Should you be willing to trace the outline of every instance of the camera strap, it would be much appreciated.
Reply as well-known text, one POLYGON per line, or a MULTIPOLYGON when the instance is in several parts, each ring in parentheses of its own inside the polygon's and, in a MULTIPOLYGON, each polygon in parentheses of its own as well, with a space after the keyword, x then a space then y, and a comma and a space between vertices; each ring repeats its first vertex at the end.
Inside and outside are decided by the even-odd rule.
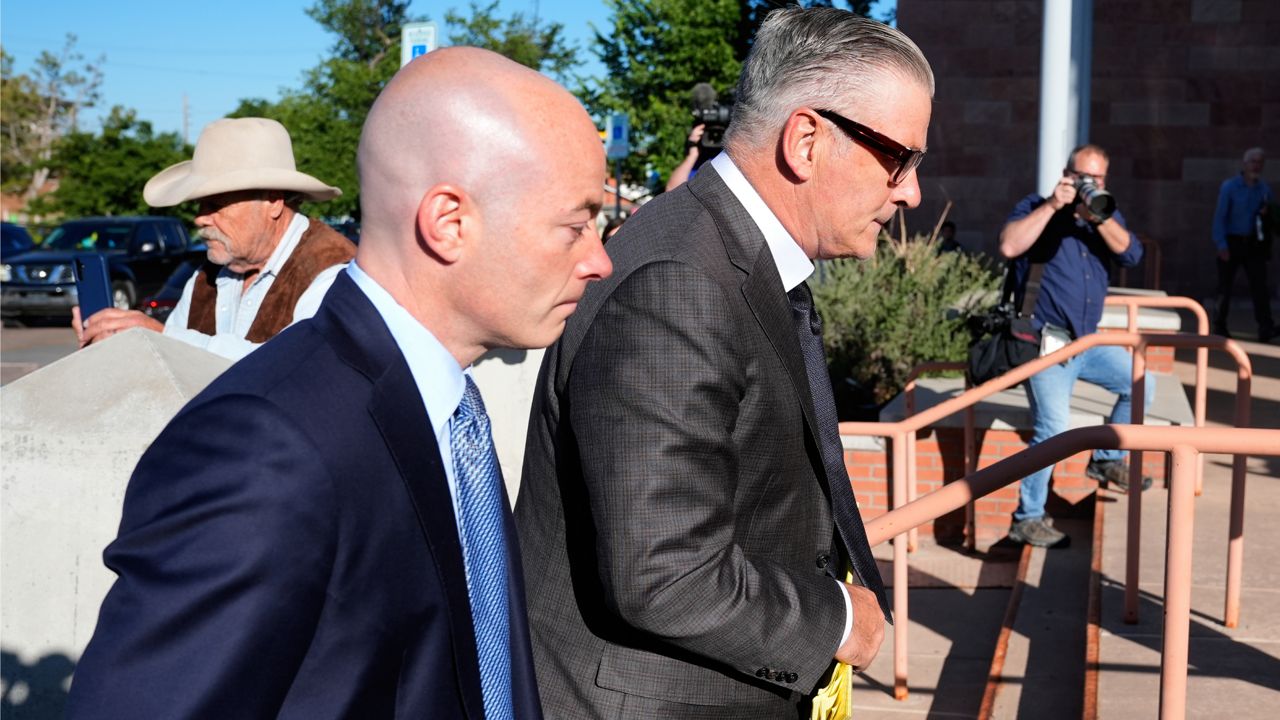
MULTIPOLYGON (((1029 270, 1027 280, 1023 289, 1022 301, 1019 307, 1019 314, 1023 317, 1030 317, 1033 313, 1040 289, 1040 282, 1044 272, 1045 263, 1037 262, 1029 262, 1029 270)), ((1018 293, 1016 265, 1018 258, 1007 260, 1004 281, 1001 296, 1001 304, 1014 305, 1018 293)))

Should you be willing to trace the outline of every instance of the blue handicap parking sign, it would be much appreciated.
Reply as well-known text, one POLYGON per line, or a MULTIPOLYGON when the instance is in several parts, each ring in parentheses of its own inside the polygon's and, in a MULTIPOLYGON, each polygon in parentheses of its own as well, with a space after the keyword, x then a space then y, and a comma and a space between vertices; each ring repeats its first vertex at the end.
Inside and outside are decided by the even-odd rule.
POLYGON ((419 45, 413 45, 412 47, 411 54, 413 58, 426 54, 427 50, 427 46, 424 44, 419 45))

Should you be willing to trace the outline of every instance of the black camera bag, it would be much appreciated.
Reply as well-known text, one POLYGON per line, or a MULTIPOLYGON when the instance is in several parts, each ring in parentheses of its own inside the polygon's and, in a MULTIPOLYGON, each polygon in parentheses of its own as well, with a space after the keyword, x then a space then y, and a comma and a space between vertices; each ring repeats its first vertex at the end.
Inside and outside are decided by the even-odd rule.
POLYGON ((1043 263, 1033 263, 1022 304, 1023 312, 1019 312, 1014 303, 1016 293, 1014 263, 1011 259, 1007 265, 1001 302, 985 314, 971 317, 968 324, 973 339, 970 345, 967 372, 971 383, 976 386, 1007 373, 1014 368, 1039 357, 1041 332, 1033 326, 1030 317, 1038 293, 1039 279, 1043 272, 1043 263))

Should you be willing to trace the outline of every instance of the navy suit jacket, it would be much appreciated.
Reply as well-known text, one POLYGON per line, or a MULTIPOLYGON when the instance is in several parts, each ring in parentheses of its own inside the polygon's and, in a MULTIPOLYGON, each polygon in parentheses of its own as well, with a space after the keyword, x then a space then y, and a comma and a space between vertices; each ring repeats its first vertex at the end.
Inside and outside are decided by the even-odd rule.
MULTIPOLYGON (((74 675, 68 715, 99 718, 483 718, 477 657, 458 533, 439 448, 409 368, 376 309, 346 273, 339 276, 316 316, 289 329, 227 371, 178 414, 139 462, 127 491, 119 537, 105 551, 106 564, 119 575, 101 609, 97 629, 74 675)), ((517 718, 540 718, 515 532, 508 513, 512 680, 517 718)))

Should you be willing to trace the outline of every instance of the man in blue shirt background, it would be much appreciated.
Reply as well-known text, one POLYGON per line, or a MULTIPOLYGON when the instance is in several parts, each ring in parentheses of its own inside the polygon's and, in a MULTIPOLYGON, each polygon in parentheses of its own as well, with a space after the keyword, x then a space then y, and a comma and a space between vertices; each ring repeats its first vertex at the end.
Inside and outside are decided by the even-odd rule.
POLYGON ((1269 185, 1260 177, 1266 160, 1263 148, 1251 148, 1244 153, 1241 172, 1222 183, 1213 222, 1213 240, 1217 248, 1218 292, 1214 333, 1229 338, 1228 319, 1232 287, 1237 269, 1243 267, 1248 283, 1258 329, 1258 341, 1265 343, 1276 335, 1270 307, 1270 294, 1267 282, 1266 264, 1270 257, 1271 236, 1266 227, 1268 204, 1275 201, 1269 185))
MULTIPOLYGON (((1072 150, 1062 177, 1048 198, 1034 193, 1020 200, 1000 233, 1000 253, 1014 262, 1019 284, 1017 297, 1024 296, 1031 264, 1044 264, 1033 312, 1033 324, 1042 331, 1070 340, 1095 332, 1102 314, 1112 262, 1131 268, 1142 260, 1142 245, 1126 226, 1119 211, 1105 218, 1094 214, 1078 197, 1077 180, 1090 179, 1099 190, 1105 190, 1109 157, 1099 145, 1085 145, 1072 150)), ((1094 347, 1064 363, 1046 369, 1028 379, 1027 390, 1033 421, 1032 446, 1068 429, 1070 400, 1075 380, 1080 379, 1100 385, 1118 396, 1109 422, 1130 422, 1131 358, 1123 347, 1094 347)), ((1044 547, 1064 546, 1066 537, 1044 513, 1052 465, 1021 480, 1020 498, 1009 536, 1013 541, 1044 547)), ((1128 469, 1121 451, 1098 450, 1087 467, 1089 476, 1122 490, 1127 488, 1128 469)), ((1148 401, 1155 386, 1148 378, 1148 401)), ((1144 490, 1151 480, 1144 478, 1144 490)))

